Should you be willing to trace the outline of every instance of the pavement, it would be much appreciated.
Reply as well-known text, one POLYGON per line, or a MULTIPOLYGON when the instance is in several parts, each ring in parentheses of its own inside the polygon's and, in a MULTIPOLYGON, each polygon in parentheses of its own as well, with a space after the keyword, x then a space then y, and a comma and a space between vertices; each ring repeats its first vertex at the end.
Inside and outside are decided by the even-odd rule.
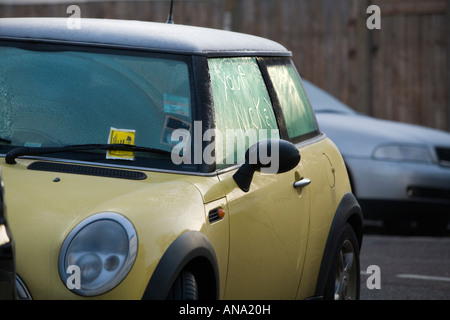
POLYGON ((371 232, 365 234, 360 256, 361 272, 361 300, 450 300, 450 232, 446 235, 435 236, 429 235, 420 235, 409 232, 400 232, 396 234, 386 234, 382 232, 371 232))

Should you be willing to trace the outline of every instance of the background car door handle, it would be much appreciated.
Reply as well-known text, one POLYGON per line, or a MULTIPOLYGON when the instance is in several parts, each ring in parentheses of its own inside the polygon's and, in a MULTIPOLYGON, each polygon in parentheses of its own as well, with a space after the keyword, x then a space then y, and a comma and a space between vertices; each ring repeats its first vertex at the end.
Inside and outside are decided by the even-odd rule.
POLYGON ((311 182, 311 180, 307 178, 302 178, 301 180, 294 182, 293 186, 295 187, 293 188, 301 188, 306 186, 310 184, 311 182))

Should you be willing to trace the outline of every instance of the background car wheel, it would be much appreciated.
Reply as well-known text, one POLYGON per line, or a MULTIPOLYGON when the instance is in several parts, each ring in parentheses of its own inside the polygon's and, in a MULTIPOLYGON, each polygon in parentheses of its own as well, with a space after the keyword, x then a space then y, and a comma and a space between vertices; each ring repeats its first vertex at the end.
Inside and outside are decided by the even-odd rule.
POLYGON ((198 300, 198 289, 197 282, 194 275, 188 271, 183 271, 176 279, 168 296, 168 300, 198 300))
POLYGON ((335 249, 333 262, 325 290, 324 298, 331 300, 355 300, 359 299, 360 289, 360 274, 359 251, 359 245, 353 228, 348 223, 342 231, 335 249))

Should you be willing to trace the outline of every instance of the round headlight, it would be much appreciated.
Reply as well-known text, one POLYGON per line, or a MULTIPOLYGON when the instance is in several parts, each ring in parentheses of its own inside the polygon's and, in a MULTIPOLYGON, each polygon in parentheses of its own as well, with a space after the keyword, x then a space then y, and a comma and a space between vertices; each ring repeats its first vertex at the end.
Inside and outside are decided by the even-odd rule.
POLYGON ((69 233, 62 246, 59 258, 59 273, 65 285, 72 291, 83 296, 93 296, 102 294, 112 289, 122 281, 130 270, 135 260, 137 252, 137 236, 134 228, 130 221, 120 214, 109 212, 104 212, 92 216, 82 221, 69 233))

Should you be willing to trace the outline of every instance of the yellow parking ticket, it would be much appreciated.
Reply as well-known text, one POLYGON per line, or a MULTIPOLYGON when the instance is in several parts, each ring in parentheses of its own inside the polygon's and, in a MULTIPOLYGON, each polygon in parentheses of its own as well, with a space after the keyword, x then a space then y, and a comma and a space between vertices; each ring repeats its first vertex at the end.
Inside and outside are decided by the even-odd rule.
MULTIPOLYGON (((108 141, 109 144, 118 144, 135 145, 135 130, 123 129, 119 129, 111 127, 109 136, 108 141)), ((134 160, 134 153, 135 152, 131 151, 108 150, 106 157, 108 159, 134 160)))

